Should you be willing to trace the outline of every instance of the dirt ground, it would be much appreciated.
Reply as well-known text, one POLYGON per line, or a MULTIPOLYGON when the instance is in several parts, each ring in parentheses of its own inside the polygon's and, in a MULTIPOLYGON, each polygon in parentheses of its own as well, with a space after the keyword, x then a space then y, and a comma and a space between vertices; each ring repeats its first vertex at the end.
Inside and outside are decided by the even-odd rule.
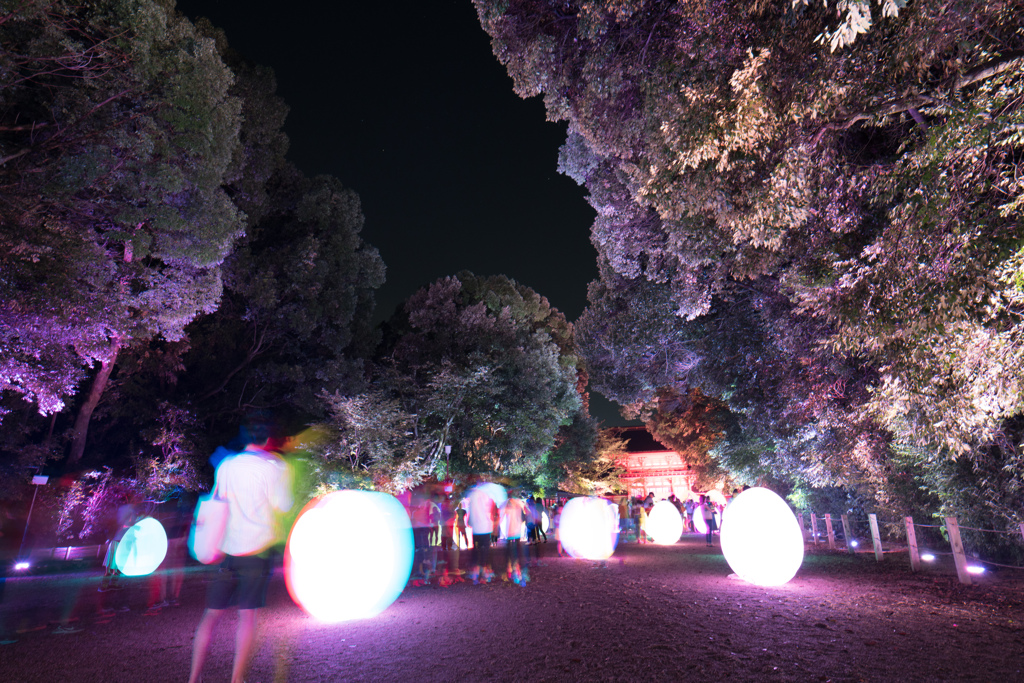
MULTIPOLYGON (((526 588, 499 581, 489 585, 409 586, 393 605, 373 619, 336 625, 318 624, 293 605, 279 575, 272 584, 269 606, 261 612, 260 645, 248 681, 651 681, 674 680, 805 681, 1024 681, 1024 571, 1007 569, 986 574, 973 587, 960 586, 952 566, 941 565, 913 574, 905 555, 890 554, 879 564, 873 556, 811 549, 794 581, 777 588, 755 587, 733 577, 718 548, 705 548, 702 537, 688 536, 675 546, 623 545, 606 565, 555 557, 553 542, 543 547, 546 555, 526 588)), ((19 642, 0 647, 0 681, 185 681, 188 672, 192 635, 202 610, 208 568, 193 568, 187 577, 181 605, 144 617, 148 591, 142 578, 107 604, 131 608, 106 623, 97 623, 97 607, 99 578, 97 574, 9 580, 4 613, 23 627, 37 626, 68 611, 75 615, 82 632, 55 636, 52 626, 18 635, 19 642)), ((228 681, 235 619, 227 616, 214 641, 204 681, 228 681)))

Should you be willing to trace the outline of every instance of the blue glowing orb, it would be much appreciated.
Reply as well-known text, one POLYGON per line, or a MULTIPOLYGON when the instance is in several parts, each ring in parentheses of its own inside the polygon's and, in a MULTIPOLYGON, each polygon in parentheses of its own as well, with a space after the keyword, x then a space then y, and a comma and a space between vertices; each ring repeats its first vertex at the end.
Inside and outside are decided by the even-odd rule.
POLYGON ((675 544, 681 537, 683 530, 683 520, 678 510, 671 501, 663 500, 655 504, 648 516, 645 532, 653 539, 656 544, 665 545, 675 544))
POLYGON ((117 569, 126 576, 142 576, 150 574, 158 568, 166 556, 168 545, 166 533, 160 522, 153 518, 147 517, 140 520, 126 531, 117 547, 114 559, 117 569))
POLYGON ((804 552, 803 535, 796 517, 783 499, 773 492, 765 488, 756 487, 745 490, 734 499, 729 507, 727 523, 722 526, 720 539, 722 551, 728 563, 737 576, 751 583, 766 586, 782 585, 792 579, 801 565, 804 552))
POLYGON ((411 573, 414 546, 410 520, 403 505, 393 496, 378 492, 345 490, 332 493, 309 503, 299 515, 290 533, 285 554, 286 585, 292 598, 303 610, 320 621, 333 623, 375 616, 391 605, 405 587, 411 573))
POLYGON ((617 543, 618 531, 618 507, 607 500, 599 498, 578 497, 568 501, 562 511, 559 526, 559 539, 564 550, 574 558, 594 560, 605 560, 613 554, 617 543))

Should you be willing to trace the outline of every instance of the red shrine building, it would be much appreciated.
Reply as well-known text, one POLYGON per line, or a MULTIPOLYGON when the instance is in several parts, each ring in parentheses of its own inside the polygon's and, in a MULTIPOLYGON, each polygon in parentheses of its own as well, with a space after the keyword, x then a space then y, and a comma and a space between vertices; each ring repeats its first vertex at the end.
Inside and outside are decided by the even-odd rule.
POLYGON ((616 435, 627 442, 625 451, 616 457, 616 462, 627 470, 619 478, 630 497, 645 497, 649 492, 653 492, 656 499, 668 498, 672 494, 683 501, 690 496, 696 476, 679 454, 666 448, 656 441, 644 427, 622 427, 613 429, 616 435))

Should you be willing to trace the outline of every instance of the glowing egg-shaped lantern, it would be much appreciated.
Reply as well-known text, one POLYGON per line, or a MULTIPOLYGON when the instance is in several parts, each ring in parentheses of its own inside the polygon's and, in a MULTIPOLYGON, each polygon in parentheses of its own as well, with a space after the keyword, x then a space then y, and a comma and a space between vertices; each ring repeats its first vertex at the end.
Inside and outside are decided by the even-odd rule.
MULTIPOLYGON (((699 505, 695 505, 693 516, 694 529, 697 534, 706 534, 708 527, 707 522, 703 517, 702 511, 699 505)), ((715 510, 714 515, 716 523, 716 528, 721 529, 721 519, 717 510, 715 510)))
POLYGON ((332 623, 375 616, 392 604, 404 588, 411 573, 414 546, 410 520, 402 504, 393 496, 378 492, 345 490, 332 493, 311 502, 303 509, 292 528, 285 552, 285 579, 290 595, 301 608, 320 621, 332 623))
POLYGON ((604 560, 611 556, 615 549, 618 532, 618 508, 606 499, 579 497, 568 501, 562 510, 559 527, 559 539, 564 550, 574 558, 594 560, 604 560))
POLYGON ((150 574, 158 568, 166 556, 168 545, 167 535, 162 525, 155 518, 147 517, 140 520, 127 530, 119 543, 115 552, 114 561, 119 571, 127 576, 142 576, 150 574))
POLYGON ((733 499, 728 509, 728 523, 723 525, 720 538, 722 551, 732 570, 741 578, 756 585, 771 586, 784 584, 793 578, 802 563, 804 550, 803 536, 799 524, 790 508, 782 498, 768 489, 757 487, 746 490, 733 499))
POLYGON ((683 529, 682 517, 674 504, 666 500, 662 500, 655 504, 648 516, 646 528, 646 533, 653 539, 656 544, 665 545, 675 544, 681 537, 683 529))

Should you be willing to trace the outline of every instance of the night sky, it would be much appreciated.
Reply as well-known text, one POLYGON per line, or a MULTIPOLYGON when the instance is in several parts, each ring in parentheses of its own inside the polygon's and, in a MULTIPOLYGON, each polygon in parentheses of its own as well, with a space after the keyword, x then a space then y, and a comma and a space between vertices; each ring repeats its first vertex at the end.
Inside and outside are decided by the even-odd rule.
MULTIPOLYGON (((470 0, 311 2, 307 1, 184 0, 177 5, 192 20, 204 15, 226 32, 229 44, 252 61, 275 69, 279 94, 291 108, 285 127, 291 142, 289 157, 306 175, 331 174, 359 193, 366 220, 363 237, 379 249, 387 268, 387 282, 378 293, 378 319, 383 319, 420 287, 465 268, 479 275, 504 274, 537 291, 574 321, 586 305, 586 285, 597 276, 596 253, 589 241, 589 228, 594 216, 581 187, 556 171, 558 150, 565 137, 566 123, 548 123, 540 97, 522 101, 513 91, 511 79, 494 56, 470 0)), ((594 396, 592 412, 608 424, 622 423, 612 405, 594 396)))

